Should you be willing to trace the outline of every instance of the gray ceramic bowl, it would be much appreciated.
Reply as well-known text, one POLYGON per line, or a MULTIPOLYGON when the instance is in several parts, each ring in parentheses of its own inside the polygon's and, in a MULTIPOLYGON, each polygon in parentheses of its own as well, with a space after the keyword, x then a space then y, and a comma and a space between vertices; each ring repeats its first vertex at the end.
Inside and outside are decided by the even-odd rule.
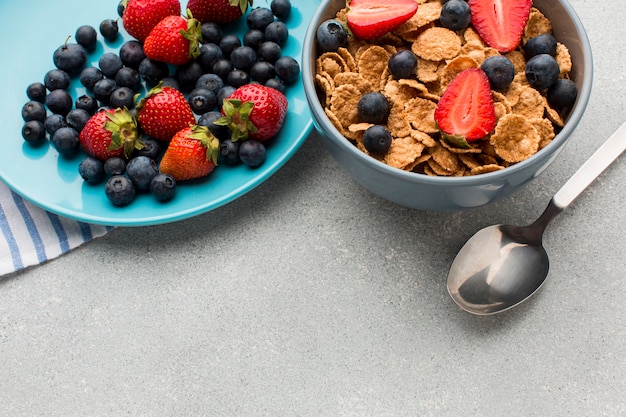
POLYGON ((534 0, 534 6, 543 12, 552 22, 555 37, 569 48, 573 64, 571 75, 579 90, 577 101, 566 119, 566 125, 549 145, 533 156, 519 163, 500 171, 473 176, 459 177, 433 177, 422 174, 407 172, 387 166, 362 152, 340 134, 327 117, 320 103, 314 80, 315 76, 315 60, 318 55, 315 37, 316 30, 320 23, 331 17, 346 4, 344 0, 323 0, 312 20, 305 37, 302 60, 304 88, 312 113, 315 126, 321 135, 324 146, 355 181, 377 195, 401 205, 420 210, 442 211, 447 210, 458 210, 485 205, 516 192, 543 172, 557 157, 581 119, 587 105, 591 91, 593 68, 590 44, 583 26, 571 5, 565 0, 534 0))

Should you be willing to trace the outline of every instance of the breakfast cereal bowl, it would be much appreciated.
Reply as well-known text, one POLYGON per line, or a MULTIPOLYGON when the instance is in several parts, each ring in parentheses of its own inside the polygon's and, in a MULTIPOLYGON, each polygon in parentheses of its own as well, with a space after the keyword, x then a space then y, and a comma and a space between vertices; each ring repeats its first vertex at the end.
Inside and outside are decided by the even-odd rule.
POLYGON ((370 156, 342 134, 325 112, 324 95, 316 82, 316 63, 320 53, 316 39, 316 31, 321 23, 335 16, 346 4, 345 0, 323 0, 312 19, 304 40, 302 61, 304 90, 312 113, 314 125, 319 133, 323 144, 344 170, 358 183, 375 194, 392 202, 415 209, 436 211, 457 210, 479 207, 507 196, 519 190, 542 173, 557 157, 568 141, 582 117, 590 96, 593 70, 591 49, 584 27, 570 4, 565 0, 534 0, 533 5, 550 20, 554 37, 569 50, 572 64, 568 77, 575 83, 578 91, 575 103, 563 117, 561 126, 556 129, 553 139, 532 156, 499 170, 475 175, 451 176, 433 176, 394 167, 387 164, 381 159, 370 156))

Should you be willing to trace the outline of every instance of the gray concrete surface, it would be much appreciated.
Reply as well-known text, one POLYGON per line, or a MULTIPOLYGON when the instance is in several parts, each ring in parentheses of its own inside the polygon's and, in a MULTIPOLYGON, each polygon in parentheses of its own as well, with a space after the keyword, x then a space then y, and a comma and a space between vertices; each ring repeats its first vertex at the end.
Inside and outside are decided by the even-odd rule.
POLYGON ((552 260, 549 281, 531 301, 503 315, 481 318, 462 312, 447 295, 445 279, 455 253, 475 231, 490 223, 528 223, 539 215, 555 191, 626 118, 626 68, 624 10, 621 2, 571 0, 587 29, 594 50, 596 79, 588 112, 562 156, 535 182, 516 195, 488 207, 457 213, 420 213, 385 202, 357 186, 323 149, 315 132, 283 170, 246 196, 216 211, 182 222, 152 227, 119 229, 48 264, 0 279, 0 416, 517 416, 626 416, 626 264, 624 253, 626 246, 626 162, 623 157, 576 202, 555 220, 546 233, 545 244, 552 260))

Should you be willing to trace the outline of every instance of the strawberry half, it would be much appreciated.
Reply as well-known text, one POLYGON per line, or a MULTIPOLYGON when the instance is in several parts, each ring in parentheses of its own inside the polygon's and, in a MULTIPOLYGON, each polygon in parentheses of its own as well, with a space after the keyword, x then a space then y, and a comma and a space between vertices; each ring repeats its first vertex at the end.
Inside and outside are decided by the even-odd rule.
POLYGON ((167 16, 158 23, 150 32, 144 43, 145 56, 153 60, 175 65, 184 65, 200 55, 200 43, 202 39, 200 22, 194 18, 185 19, 183 16, 167 16))
POLYGON ((112 157, 118 157, 129 158, 135 149, 142 149, 144 145, 140 138, 138 131, 136 120, 127 109, 118 108, 100 111, 93 115, 87 122, 79 135, 79 139, 82 149, 88 154, 104 161, 112 157))
POLYGON ((346 15, 347 23, 354 36, 361 39, 368 40, 372 40, 392 31, 411 18, 417 12, 418 6, 416 0, 350 0, 348 6, 348 11, 346 15))
POLYGON ((496 124, 496 115, 488 77, 481 69, 474 68, 463 71, 457 75, 447 88, 438 103, 434 116, 436 122, 444 138, 460 147, 469 147, 468 142, 482 139, 494 129, 496 124))
POLYGON ((160 173, 169 174, 177 181, 184 181, 204 177, 211 173, 217 165, 220 145, 218 140, 210 131, 207 127, 195 125, 183 129, 175 134, 160 162, 160 173))
POLYGON ((288 107, 288 101, 284 94, 273 88, 257 84, 248 84, 236 89, 224 102, 222 108, 223 117, 214 122, 217 125, 226 126, 232 131, 232 141, 254 139, 262 142, 273 138, 281 130, 288 107))
POLYGON ((172 87, 164 86, 161 83, 148 92, 146 96, 137 104, 137 118, 141 129, 148 135, 158 140, 169 141, 180 130, 189 126, 195 124, 195 118, 188 102, 182 92, 172 87))
POLYGON ((249 6, 253 5, 253 0, 188 0, 187 9, 190 10, 194 17, 203 23, 212 22, 222 24, 232 23, 245 14, 249 6))
POLYGON ((485 41, 490 46, 502 53, 506 53, 515 49, 519 44, 529 17, 530 12, 532 5, 532 0, 468 0, 471 11, 471 23, 479 34, 485 41))
POLYGON ((181 11, 181 5, 179 0, 130 0, 126 3, 122 18, 122 22, 125 29, 131 36, 142 42, 146 39, 152 29, 164 18, 171 15, 180 15, 181 11))

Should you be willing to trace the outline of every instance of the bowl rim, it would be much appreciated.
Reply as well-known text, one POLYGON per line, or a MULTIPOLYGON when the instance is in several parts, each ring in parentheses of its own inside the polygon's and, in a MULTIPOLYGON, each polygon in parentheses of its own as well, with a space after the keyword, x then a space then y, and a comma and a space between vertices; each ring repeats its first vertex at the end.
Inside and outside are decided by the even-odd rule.
POLYGON ((567 118, 564 126, 561 130, 546 147, 527 159, 498 171, 478 175, 458 177, 432 176, 402 170, 383 163, 361 151, 339 132, 326 115, 318 97, 312 70, 316 59, 312 59, 313 53, 317 48, 314 42, 316 36, 317 24, 326 12, 326 8, 332 0, 322 0, 311 20, 305 36, 302 52, 303 81, 305 94, 311 108, 313 118, 316 126, 321 125, 322 130, 321 134, 368 166, 387 175, 406 181, 419 182, 430 185, 463 186, 483 185, 504 180, 536 164, 542 165, 544 161, 554 157, 565 144, 582 119, 590 98, 593 81, 593 59, 590 42, 583 24, 578 15, 568 0, 559 0, 574 24, 582 52, 583 71, 581 88, 575 103, 567 118), (334 136, 326 134, 325 132, 332 132, 334 136))

